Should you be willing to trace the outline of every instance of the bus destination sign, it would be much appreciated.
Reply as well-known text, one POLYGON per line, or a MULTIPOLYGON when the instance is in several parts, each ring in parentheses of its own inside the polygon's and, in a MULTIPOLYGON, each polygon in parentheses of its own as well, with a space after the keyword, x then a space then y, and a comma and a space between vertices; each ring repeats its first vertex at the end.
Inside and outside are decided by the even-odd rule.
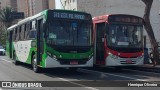
POLYGON ((143 24, 143 19, 138 17, 132 16, 110 16, 109 18, 109 22, 118 22, 131 23, 139 24, 143 24))
POLYGON ((61 12, 53 12, 53 13, 52 17, 57 18, 68 19, 72 19, 85 20, 90 20, 90 18, 91 20, 90 15, 86 14, 75 13, 61 12))

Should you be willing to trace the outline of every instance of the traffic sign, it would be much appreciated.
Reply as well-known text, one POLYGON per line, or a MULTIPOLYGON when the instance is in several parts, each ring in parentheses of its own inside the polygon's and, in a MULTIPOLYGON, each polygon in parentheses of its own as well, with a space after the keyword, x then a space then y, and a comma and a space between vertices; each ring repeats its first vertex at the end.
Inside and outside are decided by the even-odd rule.
POLYGON ((23 19, 24 17, 24 12, 12 12, 12 15, 13 19, 23 19))

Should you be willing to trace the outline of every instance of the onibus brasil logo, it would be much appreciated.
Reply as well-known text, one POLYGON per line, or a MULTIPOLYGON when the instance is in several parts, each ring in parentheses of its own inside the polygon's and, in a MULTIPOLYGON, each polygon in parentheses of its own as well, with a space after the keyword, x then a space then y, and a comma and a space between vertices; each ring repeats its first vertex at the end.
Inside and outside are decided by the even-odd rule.
POLYGON ((5 88, 24 88, 27 87, 25 88, 34 87, 42 87, 42 84, 41 83, 31 82, 2 82, 2 87, 5 88))

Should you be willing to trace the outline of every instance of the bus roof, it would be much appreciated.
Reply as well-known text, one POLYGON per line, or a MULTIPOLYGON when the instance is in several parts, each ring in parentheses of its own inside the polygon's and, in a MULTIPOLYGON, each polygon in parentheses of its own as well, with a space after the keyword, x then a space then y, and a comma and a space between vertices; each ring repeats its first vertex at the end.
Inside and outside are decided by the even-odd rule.
POLYGON ((107 14, 105 15, 98 16, 91 18, 94 20, 92 21, 97 21, 102 20, 107 21, 110 16, 130 16, 142 19, 144 19, 138 16, 127 14, 107 14))
MULTIPOLYGON (((10 30, 16 27, 17 26, 18 26, 24 23, 34 19, 40 16, 45 15, 48 11, 52 11, 52 10, 49 9, 45 10, 37 14, 30 17, 28 17, 18 22, 17 24, 13 25, 6 30, 10 30)), ((54 12, 55 11, 60 11, 64 12, 62 11, 67 12, 76 12, 74 13, 78 12, 76 13, 82 13, 89 14, 89 13, 78 11, 69 10, 57 9, 53 9, 54 12)), ((47 17, 46 15, 45 17, 47 17)))
POLYGON ((9 29, 9 31, 17 26, 17 24, 13 25, 6 30, 8 31, 9 29))
POLYGON ((32 20, 37 17, 42 15, 43 13, 47 11, 48 10, 45 10, 33 16, 29 17, 26 18, 18 22, 14 25, 13 25, 6 30, 10 30, 16 27, 17 26, 18 26, 28 21, 32 20))
POLYGON ((17 23, 18 25, 26 22, 31 20, 31 17, 27 17, 29 18, 26 18, 22 20, 17 23))
POLYGON ((80 13, 84 13, 89 14, 89 13, 81 11, 68 10, 60 9, 52 9, 55 11, 60 11, 69 12, 73 12, 78 13, 76 12, 80 13))

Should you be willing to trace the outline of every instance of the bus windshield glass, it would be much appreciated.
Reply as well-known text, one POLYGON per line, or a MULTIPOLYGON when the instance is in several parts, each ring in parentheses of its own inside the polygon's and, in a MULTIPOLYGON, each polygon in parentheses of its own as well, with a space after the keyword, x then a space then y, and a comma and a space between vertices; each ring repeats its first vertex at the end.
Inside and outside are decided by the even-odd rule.
POLYGON ((76 21, 68 21, 62 20, 64 21, 59 20, 55 20, 57 21, 49 22, 48 36, 47 39, 47 43, 51 45, 69 46, 91 46, 91 35, 92 23, 79 21, 80 22, 76 21))
POLYGON ((111 24, 109 28, 109 35, 106 36, 108 36, 107 39, 108 46, 115 48, 133 48, 131 49, 135 48, 139 49, 142 48, 143 44, 142 38, 143 26, 141 25, 137 25, 121 24, 111 24))

